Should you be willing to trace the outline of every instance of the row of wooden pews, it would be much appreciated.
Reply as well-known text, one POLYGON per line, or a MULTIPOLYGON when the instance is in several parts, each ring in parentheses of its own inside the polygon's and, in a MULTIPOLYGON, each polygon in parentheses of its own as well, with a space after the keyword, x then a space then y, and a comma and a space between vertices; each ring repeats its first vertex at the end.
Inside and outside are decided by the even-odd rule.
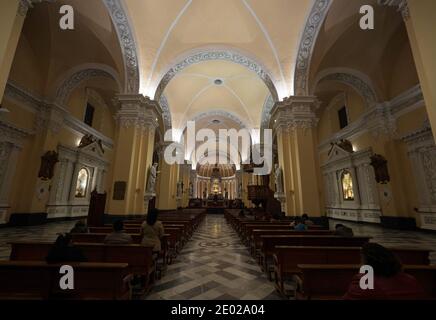
POLYGON ((91 228, 90 233, 82 234, 73 234, 73 242, 84 254, 87 259, 88 263, 62 263, 74 267, 75 287, 73 291, 64 291, 59 288, 59 280, 61 276, 59 272, 61 265, 55 264, 46 264, 45 259, 53 243, 43 242, 29 242, 23 241, 10 243, 12 249, 9 261, 0 262, 0 299, 92 299, 117 300, 132 299, 132 293, 131 280, 136 276, 144 278, 142 295, 150 290, 157 276, 162 276, 167 263, 171 263, 205 217, 205 210, 191 209, 185 211, 169 212, 159 215, 159 220, 163 222, 166 235, 162 241, 162 254, 158 257, 154 256, 151 247, 141 246, 140 227, 144 223, 142 219, 125 221, 126 231, 131 234, 135 244, 125 245, 107 245, 103 243, 105 238, 112 230, 111 226, 91 228))
MULTIPOLYGON (((359 271, 361 260, 361 247, 369 241, 370 237, 343 237, 334 235, 334 232, 323 228, 319 226, 311 227, 306 231, 296 231, 291 228, 289 221, 281 222, 255 221, 249 218, 238 216, 239 210, 226 210, 225 216, 228 223, 233 227, 240 237, 242 242, 247 245, 251 254, 257 261, 263 271, 267 273, 270 280, 274 279, 277 290, 285 297, 294 296, 298 299, 339 299, 344 296, 352 279, 359 271), (293 279, 298 285, 295 291, 289 293, 284 284, 293 279)), ((429 258, 430 250, 420 249, 390 248, 400 259, 407 272, 415 276, 425 289, 429 297, 436 298, 436 266, 431 266, 429 258)))

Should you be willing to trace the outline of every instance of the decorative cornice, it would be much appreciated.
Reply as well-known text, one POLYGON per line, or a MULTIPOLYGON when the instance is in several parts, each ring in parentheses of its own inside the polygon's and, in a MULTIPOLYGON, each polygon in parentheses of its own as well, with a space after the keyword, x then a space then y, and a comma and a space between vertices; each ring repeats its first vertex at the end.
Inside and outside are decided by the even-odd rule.
POLYGON ((378 0, 378 4, 382 6, 393 6, 398 8, 398 12, 401 12, 403 18, 406 22, 410 17, 410 13, 408 4, 407 0, 378 0))
POLYGON ((98 167, 108 168, 110 166, 110 162, 106 161, 103 157, 101 157, 96 154, 95 155, 78 148, 72 148, 65 145, 59 144, 57 148, 58 149, 59 157, 59 161, 67 160, 73 162, 80 162, 86 165, 94 165, 98 167))
POLYGON ((17 147, 21 148, 23 143, 23 139, 30 135, 32 135, 32 133, 26 130, 19 128, 14 125, 2 120, 0 120, 0 142, 7 142, 11 143, 17 147))
POLYGON ((314 48, 319 32, 328 12, 332 0, 315 0, 315 2, 306 24, 300 44, 297 56, 295 75, 294 84, 295 88, 294 89, 295 95, 299 95, 303 96, 309 94, 308 81, 311 60, 314 48))
POLYGON ((350 140, 366 132, 370 131, 375 138, 381 135, 387 135, 393 138, 398 138, 396 135, 396 119, 401 116, 413 110, 417 107, 425 105, 422 91, 420 86, 418 85, 401 94, 390 101, 376 104, 365 112, 357 119, 342 130, 333 135, 328 139, 322 142, 318 147, 319 152, 323 152, 327 150, 331 144, 331 143, 342 139, 346 139, 350 140))
POLYGON ((272 111, 272 119, 274 119, 274 130, 310 129, 316 127, 319 120, 316 115, 316 111, 320 105, 320 101, 316 97, 308 96, 294 96, 285 99, 284 101, 276 103, 272 111))
POLYGON ((198 52, 186 58, 171 68, 163 77, 155 93, 155 99, 159 100, 168 84, 175 75, 184 69, 192 65, 206 61, 223 60, 232 62, 243 66, 256 73, 264 82, 269 89, 275 101, 278 101, 278 95, 274 84, 269 74, 255 61, 241 54, 226 50, 209 50, 207 51, 198 52))
POLYGON ((127 128, 134 127, 146 130, 154 130, 159 126, 158 122, 157 113, 160 108, 157 102, 141 95, 118 95, 114 102, 119 105, 119 109, 115 117, 121 127, 127 128))
POLYGON ((139 73, 139 65, 136 45, 131 27, 126 13, 122 5, 119 0, 103 0, 109 12, 118 35, 120 44, 124 59, 125 73, 125 91, 128 93, 138 93, 139 91, 140 80, 139 73))
POLYGON ((66 125, 71 129, 84 135, 90 134, 101 140, 106 147, 113 148, 113 141, 96 130, 79 120, 69 113, 63 108, 56 104, 43 101, 43 99, 32 94, 26 91, 10 81, 7 84, 5 92, 5 97, 12 101, 14 101, 31 112, 35 114, 34 132, 36 132, 41 129, 49 126, 49 115, 55 116, 56 111, 52 113, 50 109, 53 108, 58 110, 64 118, 63 124, 61 124, 59 119, 52 125, 55 130, 61 125, 66 125))
POLYGON ((102 141, 103 146, 104 146, 109 149, 113 149, 114 145, 114 141, 83 122, 79 120, 70 114, 66 114, 64 121, 64 124, 68 126, 70 129, 83 135, 91 135, 98 139, 102 141))
POLYGON ((434 147, 435 145, 434 137, 432 131, 431 126, 427 118, 420 129, 410 132, 399 138, 408 145, 409 152, 425 147, 429 146, 434 147))

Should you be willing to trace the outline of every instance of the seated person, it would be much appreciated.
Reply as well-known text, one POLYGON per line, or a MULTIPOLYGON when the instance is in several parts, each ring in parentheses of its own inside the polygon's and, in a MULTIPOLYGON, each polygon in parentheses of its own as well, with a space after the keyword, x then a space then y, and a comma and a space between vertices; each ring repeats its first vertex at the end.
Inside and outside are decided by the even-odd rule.
POLYGON ((245 217, 245 213, 243 209, 239 212, 238 217, 243 218, 245 217))
POLYGON ((341 224, 337 224, 335 227, 335 231, 334 234, 338 236, 347 237, 353 237, 354 235, 354 234, 352 229, 341 224))
POLYGON ((300 217, 297 217, 294 222, 294 229, 297 231, 306 231, 308 228, 306 224, 304 222, 300 217))
POLYGON ((158 220, 158 213, 159 213, 157 209, 153 209, 148 213, 146 221, 141 226, 142 245, 147 246, 153 246, 153 252, 160 252, 162 249, 161 244, 161 240, 164 234, 164 228, 162 222, 158 220))
POLYGON ((371 266, 374 271, 374 289, 362 290, 360 284, 360 280, 363 275, 359 274, 354 277, 344 298, 348 300, 416 300, 426 298, 423 290, 414 277, 403 272, 401 263, 393 252, 376 243, 368 243, 362 247, 362 264, 371 266))
POLYGON ((124 224, 122 220, 116 220, 113 225, 113 231, 112 233, 107 235, 104 241, 105 244, 132 244, 133 242, 131 235, 125 233, 124 226, 124 224))
POLYGON ((89 230, 84 221, 80 220, 75 225, 71 230, 70 233, 73 234, 89 233, 89 230))
POLYGON ((87 260, 82 251, 78 248, 73 246, 72 242, 72 238, 70 234, 60 234, 56 240, 53 246, 50 250, 45 260, 49 263, 77 262, 86 262, 87 260))
POLYGON ((313 226, 314 224, 314 222, 310 220, 308 215, 307 214, 303 214, 302 217, 303 222, 308 226, 313 226))

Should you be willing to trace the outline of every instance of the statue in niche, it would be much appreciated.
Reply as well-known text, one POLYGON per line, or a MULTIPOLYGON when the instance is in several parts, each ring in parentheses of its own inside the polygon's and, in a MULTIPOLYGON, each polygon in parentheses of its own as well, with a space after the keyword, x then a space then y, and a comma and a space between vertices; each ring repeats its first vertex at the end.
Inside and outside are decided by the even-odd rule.
POLYGON ((354 152, 352 143, 349 140, 343 139, 341 141, 337 143, 337 145, 346 151, 350 153, 352 153, 354 152))
POLYGON ((276 189, 276 193, 280 194, 283 193, 283 174, 282 170, 279 165, 280 164, 276 164, 275 167, 275 179, 276 189))
POLYGON ((54 169, 57 162, 59 162, 58 155, 59 154, 55 151, 47 151, 41 158, 41 164, 39 172, 38 177, 45 181, 50 180, 53 178, 54 174, 54 169))
POLYGON ((154 194, 155 192, 155 188, 157 176, 157 169, 158 165, 159 164, 155 163, 151 166, 149 173, 146 192, 149 193, 154 194))
POLYGON ((388 170, 387 161, 382 155, 376 154, 371 157, 371 165, 374 169, 375 174, 376 182, 382 184, 386 184, 390 182, 390 178, 388 170))
POLYGON ((189 187, 189 197, 192 198, 194 197, 194 187, 192 182, 190 182, 189 187))
POLYGON ((182 197, 183 193, 183 182, 179 181, 178 183, 177 181, 177 197, 182 197))
POLYGON ((225 194, 225 199, 228 200, 229 198, 229 193, 226 188, 225 190, 224 188, 225 194))

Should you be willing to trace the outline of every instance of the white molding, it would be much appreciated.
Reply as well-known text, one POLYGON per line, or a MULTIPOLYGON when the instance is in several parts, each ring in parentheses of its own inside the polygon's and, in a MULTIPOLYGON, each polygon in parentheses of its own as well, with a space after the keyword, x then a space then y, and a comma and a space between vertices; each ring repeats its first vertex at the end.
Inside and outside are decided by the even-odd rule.
POLYGON ((407 90, 390 101, 382 103, 378 103, 371 108, 366 110, 360 117, 341 130, 335 133, 327 139, 321 142, 318 146, 318 152, 321 153, 327 152, 331 144, 342 139, 352 140, 360 136, 365 133, 370 132, 376 137, 377 135, 385 133, 389 134, 394 138, 398 138, 396 132, 396 121, 399 117, 425 105, 423 94, 420 86, 418 85, 408 90, 407 90))
MULTIPOLYGON (((90 134, 102 141, 103 145, 109 149, 113 149, 114 145, 113 140, 71 115, 65 108, 57 104, 50 103, 28 92, 10 81, 7 84, 5 92, 5 98, 15 102, 19 106, 37 115, 35 121, 35 125, 34 132, 30 132, 24 131, 28 134, 34 134, 37 132, 38 122, 43 121, 41 118, 45 112, 43 111, 49 111, 54 108, 59 110, 62 114, 60 115, 63 119, 62 124, 65 124, 69 130, 83 135, 90 134)), ((39 125, 43 125, 40 122, 39 125)))

